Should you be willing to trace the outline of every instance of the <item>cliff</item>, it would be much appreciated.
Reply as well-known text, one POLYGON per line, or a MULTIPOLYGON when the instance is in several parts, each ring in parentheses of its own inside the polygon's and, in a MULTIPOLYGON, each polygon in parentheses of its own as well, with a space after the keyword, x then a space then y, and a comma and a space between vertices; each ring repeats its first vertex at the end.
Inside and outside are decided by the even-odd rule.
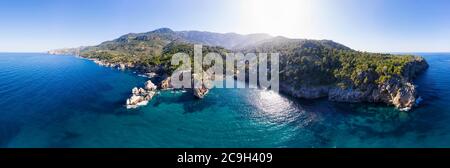
MULTIPOLYGON (((418 95, 417 86, 414 85, 412 80, 420 73, 428 68, 427 62, 422 57, 415 57, 402 68, 402 75, 396 76, 377 84, 372 84, 350 87, 352 88, 342 87, 337 85, 321 86, 299 86, 296 88, 292 85, 281 83, 281 91, 296 97, 309 99, 322 98, 327 97, 330 101, 356 103, 364 102, 377 103, 383 103, 395 106, 397 108, 403 111, 410 111, 417 103, 418 95)), ((361 78, 365 79, 369 79, 371 75, 375 76, 378 74, 361 73, 361 78)))

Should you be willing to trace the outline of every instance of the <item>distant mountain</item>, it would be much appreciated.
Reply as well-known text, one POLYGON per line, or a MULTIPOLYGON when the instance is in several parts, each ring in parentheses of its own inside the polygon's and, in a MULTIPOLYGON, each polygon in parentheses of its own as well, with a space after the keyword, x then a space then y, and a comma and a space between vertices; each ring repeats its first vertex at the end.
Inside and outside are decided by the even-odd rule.
POLYGON ((81 50, 85 49, 87 47, 79 47, 77 48, 68 48, 58 49, 52 50, 48 52, 49 54, 58 55, 79 55, 81 50))
POLYGON ((245 46, 250 46, 269 39, 273 38, 272 36, 265 34, 258 34, 242 35, 234 33, 228 33, 224 34, 200 31, 174 31, 168 28, 162 28, 149 32, 136 34, 132 33, 122 36, 119 38, 105 43, 103 44, 118 43, 128 43, 134 41, 157 41, 161 44, 175 41, 189 43, 199 44, 211 46, 218 46, 223 47, 227 49, 232 49, 241 48, 245 46))
POLYGON ((300 98, 313 98, 328 97, 331 101, 352 102, 382 102, 394 105, 399 108, 405 108, 409 109, 414 106, 417 95, 417 91, 411 80, 418 74, 429 66, 422 57, 407 55, 396 55, 360 52, 338 43, 328 40, 291 39, 284 37, 273 37, 266 34, 257 34, 243 35, 232 33, 225 34, 199 31, 174 31, 168 28, 163 28, 144 33, 131 33, 110 41, 104 42, 96 46, 52 51, 50 53, 62 54, 65 50, 69 54, 76 53, 84 57, 100 61, 109 65, 134 68, 144 72, 155 72, 166 75, 170 75, 176 67, 169 64, 174 53, 183 52, 193 55, 193 44, 203 44, 203 53, 216 52, 225 55, 226 52, 249 52, 280 53, 280 79, 281 91, 300 98))
POLYGON ((254 45, 255 44, 262 41, 273 38, 272 36, 265 34, 258 34, 242 35, 234 33, 228 33, 224 34, 207 32, 193 31, 180 31, 182 32, 177 32, 182 38, 187 40, 188 42, 212 46, 220 46, 229 49, 233 49, 240 48, 244 46, 254 45))

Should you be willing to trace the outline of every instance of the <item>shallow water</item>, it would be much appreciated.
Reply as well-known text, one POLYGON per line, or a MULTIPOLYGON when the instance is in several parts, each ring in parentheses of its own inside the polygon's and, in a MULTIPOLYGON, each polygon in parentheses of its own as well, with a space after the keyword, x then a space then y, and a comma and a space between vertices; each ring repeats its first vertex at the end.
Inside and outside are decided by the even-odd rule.
POLYGON ((335 103, 324 100, 302 100, 271 92, 251 89, 213 89, 204 100, 197 100, 188 92, 162 91, 145 107, 129 111, 123 106, 133 87, 142 86, 146 79, 128 71, 124 71, 98 66, 90 61, 70 56, 59 56, 39 54, 2 53, 0 57, 0 147, 308 147, 450 147, 450 109, 447 105, 450 99, 450 54, 422 54, 432 66, 416 80, 420 93, 424 100, 420 107, 409 113, 402 112, 384 105, 335 103))

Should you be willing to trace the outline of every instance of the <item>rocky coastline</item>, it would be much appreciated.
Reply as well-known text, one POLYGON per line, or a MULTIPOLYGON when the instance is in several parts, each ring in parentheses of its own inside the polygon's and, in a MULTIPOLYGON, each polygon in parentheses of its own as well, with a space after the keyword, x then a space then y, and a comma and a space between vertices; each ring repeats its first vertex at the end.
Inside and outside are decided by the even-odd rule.
MULTIPOLYGON (((148 102, 152 100, 159 90, 164 90, 175 89, 172 84, 172 78, 166 74, 167 75, 162 75, 164 79, 156 85, 150 80, 146 81, 144 88, 140 88, 136 87, 132 89, 130 97, 126 101, 126 105, 127 109, 132 109, 137 108, 141 106, 147 106, 148 102)), ((203 83, 200 88, 185 88, 182 90, 190 90, 195 98, 202 99, 209 93, 209 89, 203 83)), ((121 69, 135 68, 136 67, 131 65, 125 64, 113 64, 97 60, 91 60, 99 65, 109 67, 121 69)), ((145 73, 145 77, 152 78, 159 75, 153 72, 149 72, 145 73)), ((192 83, 194 86, 194 82, 198 82, 198 75, 194 74, 192 79, 192 83)))
POLYGON ((409 111, 422 100, 418 95, 417 86, 412 83, 412 80, 420 73, 426 70, 429 66, 423 58, 418 58, 404 67, 402 76, 394 77, 378 85, 369 85, 358 88, 343 88, 334 85, 328 86, 296 86, 295 88, 293 84, 280 83, 280 91, 282 92, 298 98, 311 99, 324 98, 328 98, 329 101, 351 103, 359 103, 363 102, 376 103, 383 103, 394 106, 402 111, 409 111))
MULTIPOLYGON (((421 99, 418 95, 417 88, 411 81, 420 73, 428 68, 427 62, 422 58, 419 57, 415 60, 407 64, 404 68, 402 76, 394 77, 379 85, 370 85, 359 88, 342 88, 334 85, 322 86, 299 86, 292 84, 280 82, 280 91, 284 93, 298 98, 309 99, 328 98, 329 101, 348 103, 359 103, 363 102, 376 103, 383 103, 394 106, 403 111, 409 111, 421 101, 421 99)), ((153 84, 151 80, 147 81, 144 88, 140 88, 136 87, 132 89, 132 94, 126 101, 126 107, 130 109, 147 105, 150 100, 155 96, 158 90, 174 89, 171 83, 172 78, 165 73, 165 78, 159 83, 157 85, 153 84)), ((137 66, 130 63, 112 63, 96 59, 88 59, 101 66, 115 68, 120 70, 131 69, 138 70, 137 66)), ((191 90, 195 98, 202 99, 209 93, 209 89, 204 84, 199 88, 192 88, 191 90)), ((152 78, 159 75, 157 73, 145 71, 141 73, 148 78, 152 78)), ((194 74, 192 83, 198 82, 197 75, 194 74)))
POLYGON ((116 68, 120 70, 130 69, 135 68, 135 67, 136 66, 131 63, 111 63, 104 61, 96 59, 88 59, 90 60, 97 64, 101 66, 113 68, 116 68))
MULTIPOLYGON (((131 33, 110 41, 106 41, 95 46, 64 49, 49 51, 49 54, 77 55, 90 60, 101 66, 115 68, 121 70, 130 69, 150 79, 158 75, 159 80, 153 80, 160 89, 172 89, 170 74, 175 70, 170 61, 173 55, 181 51, 193 54, 192 44, 204 44, 203 51, 207 53, 214 52, 223 54, 235 51, 242 52, 259 52, 268 53, 281 52, 280 63, 281 67, 280 74, 280 91, 298 98, 310 99, 327 98, 331 101, 354 103, 364 102, 377 103, 384 103, 405 111, 410 110, 422 100, 418 95, 417 87, 413 83, 413 79, 421 72, 428 68, 426 61, 421 57, 410 55, 399 55, 356 51, 348 47, 330 40, 316 40, 269 37, 258 40, 254 39, 249 41, 248 45, 240 44, 241 48, 226 48, 225 41, 233 42, 238 37, 229 37, 225 34, 216 45, 209 46, 208 40, 215 38, 206 32, 178 32, 165 28, 143 33, 131 33), (185 36, 186 33, 193 33, 192 36, 185 36), (202 35, 206 38, 195 38, 202 35)), ((159 88, 134 88, 131 95, 126 104, 131 107, 138 106, 151 100, 159 88)), ((202 82, 201 86, 194 89, 183 89, 192 91, 193 96, 200 99, 204 98, 209 92, 208 85, 194 74, 192 84, 202 82)), ((239 72, 235 72, 233 79, 237 80, 239 72)), ((242 35, 243 40, 248 36, 242 35)))

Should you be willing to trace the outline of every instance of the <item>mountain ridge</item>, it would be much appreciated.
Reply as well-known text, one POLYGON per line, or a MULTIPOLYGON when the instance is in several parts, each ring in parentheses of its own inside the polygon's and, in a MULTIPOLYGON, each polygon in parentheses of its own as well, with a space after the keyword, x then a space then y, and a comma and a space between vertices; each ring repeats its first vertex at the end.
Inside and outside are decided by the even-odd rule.
POLYGON ((381 102, 395 106, 400 109, 408 110, 415 106, 418 95, 416 88, 412 81, 417 74, 428 68, 427 62, 421 57, 410 55, 398 55, 374 53, 356 51, 342 44, 329 40, 292 39, 279 36, 275 37, 264 34, 258 34, 242 35, 234 33, 217 33, 201 31, 174 31, 168 28, 163 28, 143 33, 130 33, 113 40, 104 42, 96 46, 86 47, 76 49, 48 52, 53 54, 68 53, 78 55, 101 62, 105 65, 123 68, 134 68, 145 73, 156 72, 163 76, 170 76, 176 67, 169 64, 173 53, 183 52, 193 55, 193 44, 203 44, 203 53, 214 52, 222 54, 230 52, 280 53, 280 81, 281 91, 296 97, 309 99, 327 97, 332 101, 345 102, 381 102))

